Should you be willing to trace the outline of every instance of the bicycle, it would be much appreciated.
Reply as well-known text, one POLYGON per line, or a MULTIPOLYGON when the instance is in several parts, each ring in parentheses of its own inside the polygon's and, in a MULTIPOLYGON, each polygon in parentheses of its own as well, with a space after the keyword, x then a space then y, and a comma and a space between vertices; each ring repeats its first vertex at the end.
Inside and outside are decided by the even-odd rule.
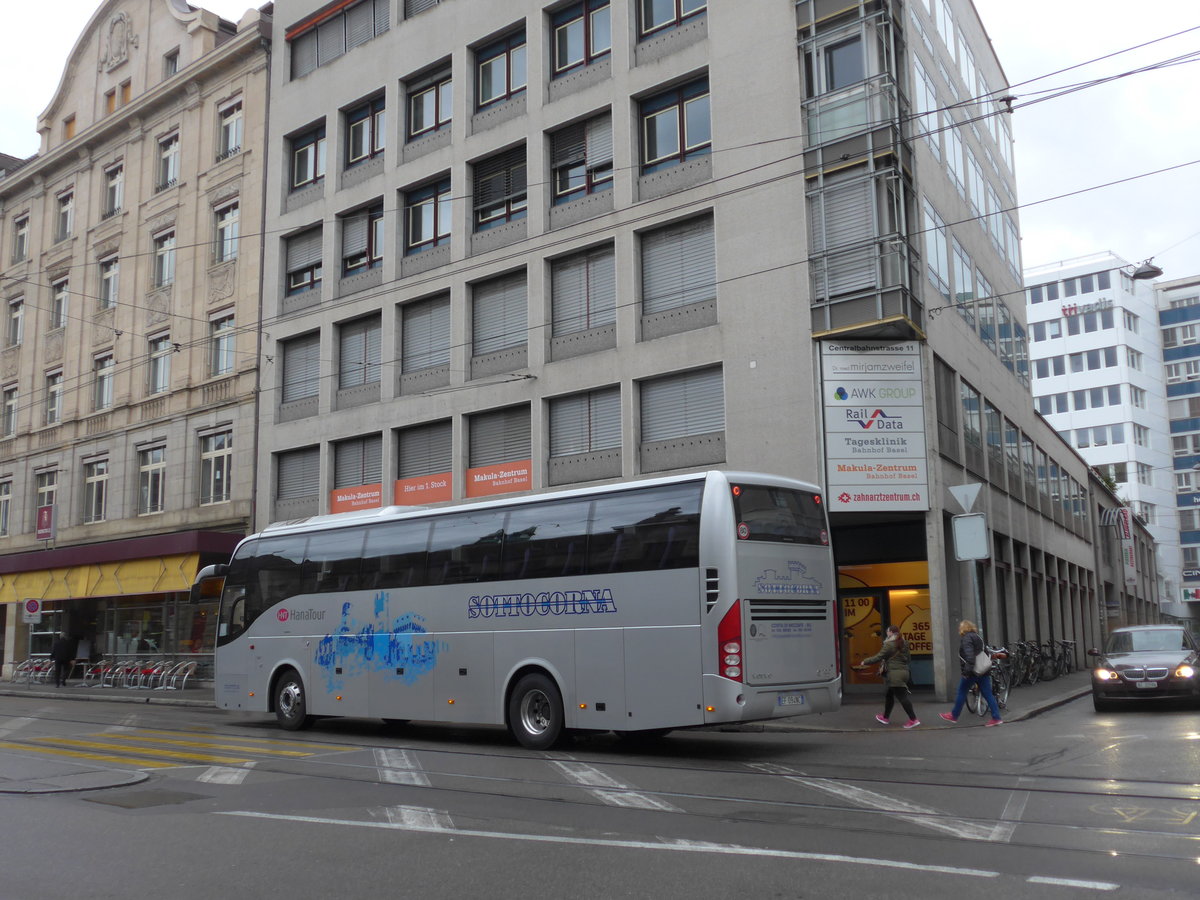
MULTIPOLYGON (((999 709, 1007 708, 1007 700, 1011 684, 1011 680, 1007 668, 1008 651, 1002 647, 986 648, 993 661, 992 667, 988 674, 992 677, 992 690, 999 709)), ((982 696, 978 682, 974 682, 970 687, 966 701, 968 710, 981 717, 987 715, 990 711, 987 703, 982 696)))
POLYGON ((1073 668, 1073 661, 1075 641, 1061 640, 1059 642, 1060 648, 1057 657, 1057 664, 1058 674, 1064 676, 1070 673, 1073 668))

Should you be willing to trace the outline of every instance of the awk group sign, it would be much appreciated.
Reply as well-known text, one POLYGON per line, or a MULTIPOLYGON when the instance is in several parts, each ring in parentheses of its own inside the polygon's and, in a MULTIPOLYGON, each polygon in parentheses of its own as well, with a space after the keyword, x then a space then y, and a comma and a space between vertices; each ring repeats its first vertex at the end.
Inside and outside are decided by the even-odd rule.
POLYGON ((894 342, 872 341, 826 341, 821 344, 822 382, 829 509, 833 511, 923 511, 929 509, 928 482, 920 345, 917 341, 894 342))

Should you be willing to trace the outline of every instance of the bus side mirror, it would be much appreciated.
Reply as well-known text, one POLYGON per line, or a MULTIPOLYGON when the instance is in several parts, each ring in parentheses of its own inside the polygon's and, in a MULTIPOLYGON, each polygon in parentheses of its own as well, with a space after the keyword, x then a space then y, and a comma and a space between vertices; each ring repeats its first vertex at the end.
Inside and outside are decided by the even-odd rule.
POLYGON ((193 604, 197 604, 207 601, 217 601, 221 596, 228 567, 222 564, 205 567, 198 574, 190 589, 189 601, 193 604))

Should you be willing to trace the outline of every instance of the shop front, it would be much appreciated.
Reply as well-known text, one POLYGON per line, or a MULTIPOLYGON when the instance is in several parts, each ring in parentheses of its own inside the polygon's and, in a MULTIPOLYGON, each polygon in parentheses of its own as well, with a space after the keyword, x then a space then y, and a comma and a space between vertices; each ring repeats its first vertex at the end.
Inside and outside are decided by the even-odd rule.
POLYGON ((48 655, 55 636, 62 632, 74 643, 76 660, 197 660, 201 679, 210 673, 215 642, 216 602, 190 603, 189 588, 197 572, 205 565, 226 561, 242 535, 219 532, 187 532, 0 557, 0 608, 3 612, 3 675, 10 675, 14 665, 29 657, 48 655), (37 616, 24 614, 29 599, 39 600, 37 616))
MULTIPOLYGON (((930 686, 934 684, 932 633, 927 561, 918 561, 839 566, 839 595, 842 613, 842 658, 853 664, 878 652, 888 625, 897 625, 911 650, 911 681, 914 686, 930 686)), ((862 670, 847 666, 845 673, 847 686, 883 684, 883 680, 874 669, 862 670)))

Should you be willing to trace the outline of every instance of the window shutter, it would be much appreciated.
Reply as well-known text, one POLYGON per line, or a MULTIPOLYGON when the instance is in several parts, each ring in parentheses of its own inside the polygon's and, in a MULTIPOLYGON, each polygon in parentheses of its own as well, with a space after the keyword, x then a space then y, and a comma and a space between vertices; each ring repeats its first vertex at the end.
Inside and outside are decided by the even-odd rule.
POLYGON ((620 446, 620 392, 618 387, 560 399, 553 402, 550 409, 550 456, 555 457, 577 454, 620 446))
POLYGON ((343 257, 348 257, 366 252, 368 241, 368 228, 369 220, 368 211, 363 211, 343 218, 343 257))
POLYGON ((817 214, 812 216, 810 230, 814 252, 830 254, 825 262, 827 280, 827 293, 831 296, 872 286, 875 282, 873 255, 871 244, 874 234, 872 191, 874 182, 864 177, 844 184, 831 183, 821 192, 817 214))
POLYGON ((648 315, 716 297, 715 249, 711 217, 672 226, 649 233, 642 239, 642 298, 643 314, 648 315))
POLYGON ((591 450, 620 448, 621 442, 620 390, 619 386, 589 393, 590 405, 591 450))
POLYGON ((283 377, 282 402, 288 402, 317 395, 319 391, 320 367, 320 342, 319 333, 292 340, 283 345, 283 377))
POLYGON ((317 30, 312 30, 294 39, 291 43, 291 75, 293 79, 307 74, 317 68, 317 30))
POLYGON ((317 29, 318 39, 318 65, 324 65, 344 54, 345 50, 345 24, 343 16, 335 16, 329 20, 319 25, 317 29))
POLYGON ((379 35, 389 30, 389 8, 391 0, 374 0, 374 34, 379 35))
POLYGON ((574 256, 553 263, 551 275, 552 303, 552 335, 558 336, 581 331, 615 322, 615 256, 611 247, 574 256))
POLYGON ((645 443, 725 430, 722 371, 719 367, 692 372, 688 372, 644 382, 641 391, 641 417, 642 439, 645 443))
POLYGON ((437 5, 440 0, 405 0, 405 16, 410 17, 430 9, 437 5))
POLYGON ((567 127, 554 133, 552 140, 552 164, 555 168, 585 160, 587 153, 587 124, 582 122, 567 127))
POLYGON ((586 149, 587 167, 592 168, 613 161, 613 143, 611 115, 606 114, 590 120, 586 123, 586 149))
POLYGON ((340 330, 339 375, 339 387, 344 388, 359 386, 365 384, 378 383, 380 371, 380 324, 378 318, 369 318, 341 326, 340 330))
POLYGON ((416 477, 452 471, 452 430, 451 423, 447 421, 419 427, 406 429, 399 434, 399 478, 416 477))
POLYGON ((515 460, 529 459, 531 455, 530 412, 527 405, 472 416, 470 422, 470 437, 469 466, 474 467, 493 465, 515 460))
POLYGON ((345 13, 346 49, 352 49, 370 40, 375 35, 375 7, 374 0, 365 0, 360 3, 347 9, 345 13))
POLYGON ((277 500, 288 500, 314 496, 319 492, 320 457, 318 447, 278 454, 277 460, 277 500))
POLYGON ((615 255, 612 248, 590 254, 588 260, 588 318, 590 327, 614 324, 616 320, 616 301, 615 255))
POLYGON ((402 325, 402 372, 406 373, 448 364, 450 360, 450 305, 448 296, 407 305, 403 308, 402 325))
POLYGON ((287 272, 293 272, 320 264, 322 256, 321 250, 322 232, 319 226, 287 239, 287 272))
POLYGON ((525 147, 521 146, 478 163, 475 167, 475 208, 491 205, 526 193, 526 172, 525 147))
POLYGON ((340 442, 335 445, 335 462, 334 487, 339 488, 380 483, 382 479, 382 439, 380 435, 373 435, 368 437, 340 442))
POLYGON ((473 293, 473 353, 477 356, 517 346, 526 345, 527 341, 527 297, 525 272, 499 279, 475 286, 473 293))

